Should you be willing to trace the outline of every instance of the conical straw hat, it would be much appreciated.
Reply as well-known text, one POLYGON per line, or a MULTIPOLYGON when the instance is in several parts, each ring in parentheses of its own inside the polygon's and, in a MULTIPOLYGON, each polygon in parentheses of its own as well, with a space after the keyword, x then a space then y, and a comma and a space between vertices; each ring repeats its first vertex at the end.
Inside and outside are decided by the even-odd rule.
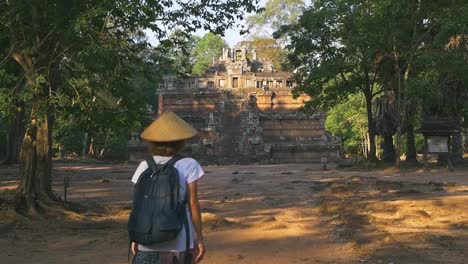
POLYGON ((197 130, 174 113, 169 111, 162 114, 152 123, 145 129, 141 135, 141 138, 148 141, 159 142, 169 142, 182 140, 191 138, 198 134, 197 130))

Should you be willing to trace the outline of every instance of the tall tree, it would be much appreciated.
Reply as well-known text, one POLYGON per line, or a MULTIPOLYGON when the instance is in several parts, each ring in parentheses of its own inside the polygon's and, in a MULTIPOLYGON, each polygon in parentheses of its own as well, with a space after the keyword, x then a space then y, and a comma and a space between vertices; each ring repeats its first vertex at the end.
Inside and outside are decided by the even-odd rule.
MULTIPOLYGON (((265 38, 272 37, 272 33, 279 30, 282 26, 291 24, 296 23, 305 7, 305 0, 267 0, 264 7, 262 11, 256 14, 252 15, 247 18, 247 23, 250 29, 251 33, 254 37, 261 37, 265 38)), ((283 40, 281 43, 283 44, 283 40)))
MULTIPOLYGON (((258 37, 254 37, 252 40, 242 41, 241 44, 247 46, 251 50, 255 50, 258 59, 264 59, 272 61, 275 70, 280 71, 287 68, 286 51, 282 48, 280 44, 276 39, 272 38, 258 37)), ((248 56, 252 60, 252 55, 250 52, 248 56)))
POLYGON ((201 37, 194 35, 187 34, 187 33, 180 30, 176 30, 170 34, 169 39, 171 41, 166 41, 157 46, 154 51, 155 55, 159 55, 159 64, 164 64, 164 67, 160 67, 164 74, 175 74, 183 76, 181 77, 188 75, 192 73, 196 58, 195 57, 195 50, 199 41, 200 41, 201 37))
MULTIPOLYGON (((468 70, 467 56, 468 52, 466 37, 468 20, 464 14, 468 11, 468 6, 465 1, 456 0, 452 1, 424 1, 420 0, 408 1, 392 0, 386 7, 386 16, 392 18, 389 30, 393 38, 393 59, 396 87, 398 115, 397 114, 398 126, 396 136, 396 168, 400 165, 401 134, 407 132, 407 160, 415 161, 416 155, 414 145, 414 134, 415 116, 422 116, 423 118, 444 117, 461 120, 463 111, 463 103, 466 98, 466 74, 461 74, 468 70), (441 94, 443 90, 442 94, 453 93, 449 102, 440 103, 441 94), (400 21, 403 16, 404 25, 394 21, 400 21), (447 76, 450 84, 445 86, 445 81, 447 76), (427 110, 435 106, 434 111, 427 110), (452 41, 457 39, 455 46, 452 41), (397 7, 398 12, 392 11, 397 7), (450 88, 444 90, 443 86, 450 88)), ((458 144, 458 149, 461 150, 461 144, 458 144)), ((459 159, 463 156, 459 154, 459 159)))
MULTIPOLYGON (((116 1, 105 0, 87 1, 5 0, 0 2, 1 36, 8 36, 9 45, 0 50, 2 56, 17 63, 21 69, 19 76, 24 76, 25 90, 28 101, 27 127, 21 150, 21 181, 17 190, 17 206, 33 214, 51 209, 59 202, 52 192, 51 183, 52 155, 52 135, 56 111, 64 105, 91 101, 98 92, 103 100, 114 101, 116 105, 133 105, 132 98, 127 101, 125 90, 118 88, 119 84, 127 84, 130 69, 125 67, 126 63, 135 61, 141 50, 147 46, 146 41, 140 41, 143 34, 141 30, 147 28, 155 32, 157 38, 163 40, 167 34, 166 30, 179 28, 187 32, 193 32, 200 28, 220 34, 236 23, 236 18, 243 19, 243 11, 250 12, 256 11, 256 0, 241 1, 229 0, 218 2, 194 1, 177 1, 177 6, 171 1, 116 1)), ((85 108, 86 103, 78 104, 85 108)), ((123 106, 120 111, 126 110, 123 106)))
MULTIPOLYGON (((412 119, 409 113, 413 113, 418 109, 408 109, 414 106, 421 94, 433 90, 425 88, 420 84, 428 84, 428 76, 439 82, 447 75, 458 84, 449 89, 460 95, 451 97, 455 100, 462 100, 461 91, 465 78, 460 73, 466 66, 466 46, 463 44, 451 49, 448 44, 450 39, 464 39, 466 35, 466 16, 462 15, 468 6, 462 1, 427 1, 415 0, 411 1, 395 0, 382 1, 372 0, 317 0, 300 18, 298 23, 283 27, 279 32, 291 38, 290 49, 294 52, 288 57, 296 68, 297 93, 306 92, 314 98, 308 106, 324 110, 346 99, 349 93, 362 93, 366 101, 369 137, 371 142, 369 157, 375 160, 375 146, 376 124, 381 128, 389 127, 393 129, 383 129, 387 144, 391 145, 395 122, 397 134, 397 165, 399 160, 401 140, 399 139, 405 128, 412 129, 408 124, 412 119), (389 102, 381 105, 394 105, 381 112, 384 120, 375 120, 374 103, 377 96, 382 98, 381 102, 389 102), (443 64, 453 65, 453 67, 442 66, 443 64)), ((454 107, 460 112, 460 104, 458 101, 439 113, 454 107)))
POLYGON ((21 96, 24 84, 22 78, 17 78, 14 73, 19 70, 13 63, 9 62, 4 64, 4 68, 0 70, 0 119, 2 119, 5 136, 4 155, 5 155, 3 163, 6 164, 18 163, 19 159, 19 152, 24 130, 25 103, 21 96))
POLYGON ((315 99, 308 102, 308 107, 326 111, 331 107, 346 99, 349 94, 360 93, 364 95, 366 108, 369 144, 368 158, 376 161, 376 145, 375 141, 376 133, 373 109, 373 102, 375 97, 384 91, 378 79, 377 57, 382 48, 388 46, 388 37, 382 29, 384 22, 381 18, 370 15, 375 11, 375 7, 367 1, 358 1, 346 0, 332 1, 320 0, 314 2, 312 6, 305 11, 296 24, 285 26, 278 32, 278 36, 287 35, 291 42, 288 48, 292 50, 289 59, 292 65, 296 68, 295 79, 298 84, 295 89, 295 93, 307 93, 315 99))
MULTIPOLYGON (((24 135, 24 116, 25 114, 24 99, 22 95, 24 86, 24 78, 20 75, 21 71, 20 67, 15 63, 2 55, 1 50, 9 50, 11 53, 10 42, 6 35, 3 35, 0 39, 0 117, 2 120, 5 131, 5 144, 3 149, 5 150, 5 158, 4 163, 8 164, 13 163, 18 163, 20 144, 21 146, 22 135, 24 135)), ((0 32, 7 32, 7 17, 0 17, 0 32)))
POLYGON ((368 151, 367 124, 365 101, 362 94, 352 94, 344 101, 339 103, 333 107, 327 112, 327 116, 325 124, 326 129, 335 135, 341 137, 343 142, 346 153, 351 154, 356 156, 359 155, 365 156, 368 151))
POLYGON ((224 48, 228 48, 228 46, 224 39, 219 35, 214 34, 210 32, 202 37, 196 44, 195 48, 193 51, 194 63, 192 72, 198 75, 202 75, 210 66, 213 62, 213 59, 216 59, 220 57, 224 48))

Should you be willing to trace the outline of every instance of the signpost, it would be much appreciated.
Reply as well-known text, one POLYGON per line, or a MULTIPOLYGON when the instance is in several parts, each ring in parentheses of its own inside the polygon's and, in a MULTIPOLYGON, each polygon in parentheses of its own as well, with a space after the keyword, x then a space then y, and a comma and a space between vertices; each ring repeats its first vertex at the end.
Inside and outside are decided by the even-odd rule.
POLYGON ((427 136, 428 150, 427 152, 430 154, 447 153, 449 153, 450 149, 450 135, 446 135, 448 136, 427 136))
POLYGON ((424 135, 424 152, 423 156, 424 160, 424 167, 427 168, 427 154, 447 155, 447 160, 448 168, 453 171, 453 165, 451 159, 451 139, 453 135, 462 132, 456 120, 448 119, 433 119, 431 120, 424 120, 421 127, 418 132, 424 135))
POLYGON ((67 190, 70 184, 69 183, 69 178, 68 176, 64 176, 64 185, 63 183, 64 187, 64 200, 67 201, 67 190))

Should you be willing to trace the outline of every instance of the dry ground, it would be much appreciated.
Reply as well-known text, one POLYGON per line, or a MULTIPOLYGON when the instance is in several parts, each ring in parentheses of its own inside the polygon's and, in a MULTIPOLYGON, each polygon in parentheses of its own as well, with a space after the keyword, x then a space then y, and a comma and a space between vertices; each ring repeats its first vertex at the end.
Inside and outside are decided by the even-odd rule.
MULTIPOLYGON (((255 263, 273 264, 286 263, 468 263, 468 172, 466 168, 451 172, 442 169, 429 171, 413 170, 400 173, 391 170, 383 171, 319 171, 318 166, 305 164, 290 165, 210 166, 205 167, 207 173, 200 183, 200 192, 208 252, 204 264, 255 263)), ((97 263, 127 264, 127 249, 126 222, 129 212, 132 186, 129 180, 136 165, 78 164, 56 163, 54 169, 54 187, 59 195, 63 195, 62 184, 63 176, 68 175, 71 179, 69 200, 81 204, 77 213, 68 213, 64 216, 32 221, 19 217, 7 208, 7 190, 15 188, 17 171, 16 167, 0 167, 0 264, 97 263)))

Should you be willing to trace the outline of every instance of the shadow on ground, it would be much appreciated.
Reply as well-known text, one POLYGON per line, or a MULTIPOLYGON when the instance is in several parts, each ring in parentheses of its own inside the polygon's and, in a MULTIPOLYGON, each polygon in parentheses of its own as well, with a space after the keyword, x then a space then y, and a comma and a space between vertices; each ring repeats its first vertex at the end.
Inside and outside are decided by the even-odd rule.
MULTIPOLYGON (((464 263, 465 251, 468 246, 468 189, 464 172, 451 173, 444 170, 435 170, 428 172, 416 170, 403 173, 392 171, 320 171, 317 165, 279 165, 225 166, 210 166, 206 168, 207 174, 200 182, 200 192, 208 252, 204 263, 266 263, 270 264, 291 263, 464 263)), ((71 180, 69 200, 80 205, 75 212, 69 212, 59 217, 33 221, 18 219, 4 230, 0 230, 0 256, 3 263, 23 264, 28 263, 127 263, 127 246, 126 223, 130 207, 132 185, 129 180, 136 165, 122 165, 56 164, 54 171, 54 189, 58 195, 63 195, 62 179, 66 174, 71 180)), ((11 190, 16 186, 15 168, 0 168, 0 191, 11 190)), ((7 207, 7 199, 0 195, 0 214, 15 217, 7 207)))

